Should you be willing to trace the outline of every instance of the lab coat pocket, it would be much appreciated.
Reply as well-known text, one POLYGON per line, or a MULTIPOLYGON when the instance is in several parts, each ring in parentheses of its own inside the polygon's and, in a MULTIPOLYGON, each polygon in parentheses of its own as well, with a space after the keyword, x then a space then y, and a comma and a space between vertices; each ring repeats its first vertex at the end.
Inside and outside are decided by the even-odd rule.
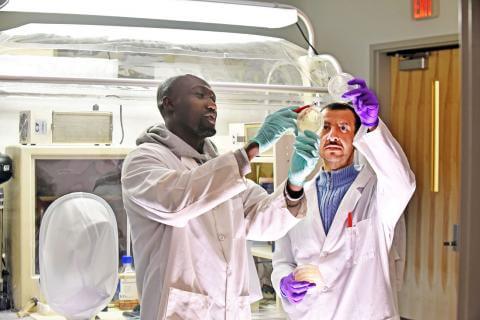
POLYGON ((353 265, 353 259, 355 248, 355 231, 354 227, 350 227, 346 228, 346 233, 344 249, 346 262, 346 266, 350 269, 353 265))
POLYGON ((174 288, 170 288, 169 293, 165 317, 163 318, 166 320, 181 320, 185 319, 194 320, 202 320, 210 318, 210 310, 212 303, 209 297, 201 294, 184 291, 174 288))
POLYGON ((366 219, 356 223, 353 227, 349 228, 350 238, 351 236, 350 243, 352 249, 351 256, 351 264, 355 265, 360 264, 371 259, 375 256, 375 234, 373 228, 371 219, 366 219))

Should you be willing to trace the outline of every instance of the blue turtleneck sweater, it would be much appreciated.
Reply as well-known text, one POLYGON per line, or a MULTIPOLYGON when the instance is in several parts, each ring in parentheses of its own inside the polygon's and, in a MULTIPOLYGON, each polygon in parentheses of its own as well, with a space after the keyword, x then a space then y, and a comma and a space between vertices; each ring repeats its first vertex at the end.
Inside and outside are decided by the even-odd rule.
POLYGON ((359 172, 353 165, 331 172, 322 171, 316 181, 318 204, 322 222, 325 232, 327 235, 340 203, 348 189, 356 178, 359 172))

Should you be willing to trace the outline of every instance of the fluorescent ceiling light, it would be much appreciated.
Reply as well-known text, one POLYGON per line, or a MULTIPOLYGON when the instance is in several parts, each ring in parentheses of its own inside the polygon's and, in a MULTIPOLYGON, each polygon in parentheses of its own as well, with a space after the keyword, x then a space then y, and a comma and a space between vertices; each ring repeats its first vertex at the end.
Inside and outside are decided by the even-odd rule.
POLYGON ((83 0, 79 1, 57 0, 9 0, 0 11, 17 12, 69 14, 126 17, 162 20, 183 21, 248 26, 270 28, 281 28, 297 22, 297 11, 294 7, 269 3, 249 1, 231 1, 226 2, 190 0, 136 0, 132 1, 114 0, 83 0))

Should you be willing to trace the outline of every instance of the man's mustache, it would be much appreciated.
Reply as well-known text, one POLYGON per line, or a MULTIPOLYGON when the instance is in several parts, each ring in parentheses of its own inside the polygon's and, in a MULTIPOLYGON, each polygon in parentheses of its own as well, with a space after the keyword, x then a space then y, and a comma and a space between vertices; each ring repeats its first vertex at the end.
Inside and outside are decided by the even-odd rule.
POLYGON ((330 141, 326 143, 325 146, 325 147, 333 145, 334 146, 338 146, 342 147, 342 143, 341 145, 340 141, 330 141))

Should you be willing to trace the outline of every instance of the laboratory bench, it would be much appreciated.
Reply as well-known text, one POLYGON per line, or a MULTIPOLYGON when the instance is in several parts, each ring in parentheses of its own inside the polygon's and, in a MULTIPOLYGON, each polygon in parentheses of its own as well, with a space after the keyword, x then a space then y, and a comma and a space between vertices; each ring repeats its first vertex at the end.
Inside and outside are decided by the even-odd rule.
MULTIPOLYGON (((29 320, 67 320, 62 316, 56 314, 52 315, 41 315, 37 313, 31 313, 30 316, 19 318, 14 311, 0 311, 0 320, 22 319, 29 320)), ((126 317, 122 315, 123 310, 114 309, 114 310, 110 309, 106 312, 101 312, 98 314, 96 319, 107 320, 123 320, 130 319, 130 320, 137 319, 141 319, 138 317, 126 317)))
MULTIPOLYGON (((286 319, 285 315, 284 315, 273 307, 260 307, 259 311, 252 313, 252 320, 282 320, 286 319)), ((34 316, 32 317, 28 316, 20 319, 29 320, 33 320, 37 319, 44 320, 64 320, 65 318, 58 316, 34 316)), ((0 320, 8 320, 19 319, 15 312, 7 311, 0 311, 0 320)), ((100 316, 100 319, 120 320, 131 319, 136 319, 134 318, 125 318, 121 314, 114 315, 105 317, 100 316)))
MULTIPOLYGON (((279 301, 268 299, 263 299, 255 304, 252 304, 252 320, 268 319, 271 320, 282 320, 287 318, 279 306, 279 301)), ((271 244, 265 243, 256 243, 251 246, 251 252, 254 257, 270 260, 272 259, 272 248, 271 244)), ((99 315, 99 319, 115 320, 135 319, 137 318, 128 318, 122 315, 122 311, 110 311, 108 312, 101 312, 99 315)), ((36 319, 45 320, 64 320, 65 318, 58 316, 44 316, 37 314, 32 314, 32 315, 20 319, 32 320, 36 319)), ((19 319, 14 311, 0 311, 0 320, 4 320, 19 319)))

